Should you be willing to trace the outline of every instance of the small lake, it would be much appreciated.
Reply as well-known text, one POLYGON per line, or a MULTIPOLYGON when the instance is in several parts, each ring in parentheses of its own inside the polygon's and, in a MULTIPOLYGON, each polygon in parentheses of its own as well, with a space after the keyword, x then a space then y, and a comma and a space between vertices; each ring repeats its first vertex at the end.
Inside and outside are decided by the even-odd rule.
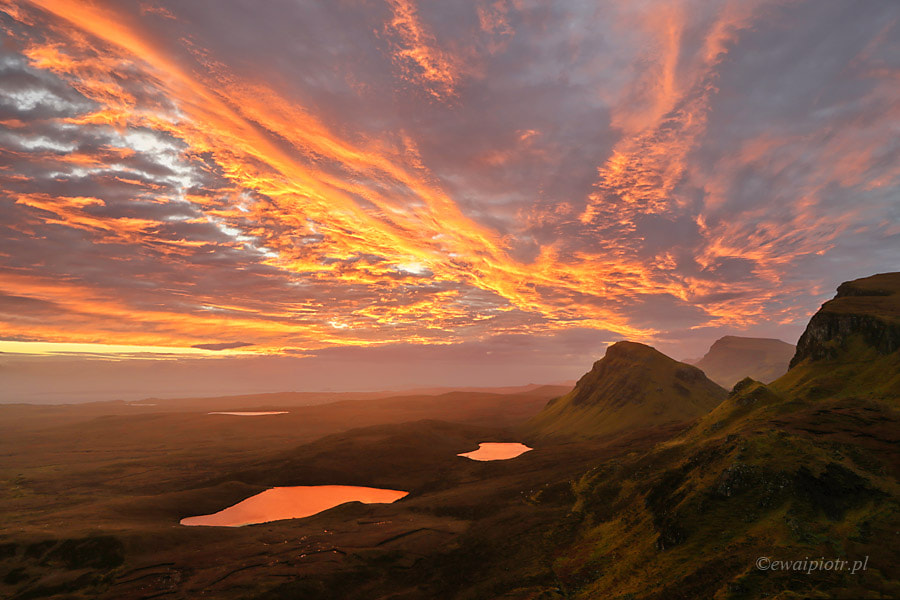
POLYGON ((392 503, 408 495, 405 491, 353 486, 334 485, 311 486, 273 487, 216 513, 181 519, 180 524, 188 526, 219 526, 236 527, 279 520, 308 517, 347 502, 378 503, 392 503))
POLYGON ((288 414, 288 411, 271 411, 249 412, 225 412, 214 411, 206 414, 213 415, 223 415, 240 416, 249 417, 262 416, 273 415, 288 414))
POLYGON ((459 454, 458 455, 472 460, 481 461, 508 460, 517 457, 533 449, 521 443, 504 443, 486 442, 480 443, 478 449, 471 452, 459 454))

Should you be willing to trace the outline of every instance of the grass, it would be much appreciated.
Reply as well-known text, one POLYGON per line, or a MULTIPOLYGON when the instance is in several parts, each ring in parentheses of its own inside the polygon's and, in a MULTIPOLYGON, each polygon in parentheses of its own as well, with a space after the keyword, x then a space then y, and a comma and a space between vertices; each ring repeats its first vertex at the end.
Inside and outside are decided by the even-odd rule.
POLYGON ((605 357, 595 363, 591 371, 581 378, 574 389, 566 395, 553 401, 530 422, 530 432, 537 437, 561 436, 583 438, 615 435, 627 431, 669 423, 684 423, 706 413, 726 396, 726 391, 711 381, 696 367, 678 362, 645 345, 628 342, 619 342, 608 349, 605 357))

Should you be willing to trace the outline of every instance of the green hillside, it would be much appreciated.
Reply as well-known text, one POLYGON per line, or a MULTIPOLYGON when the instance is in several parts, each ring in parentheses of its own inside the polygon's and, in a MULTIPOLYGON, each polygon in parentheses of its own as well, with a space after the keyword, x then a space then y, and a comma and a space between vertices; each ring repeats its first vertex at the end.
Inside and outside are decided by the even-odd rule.
POLYGON ((900 598, 900 416, 898 412, 900 357, 894 329, 900 304, 900 274, 886 274, 843 284, 835 300, 828 302, 811 321, 789 372, 768 386, 748 378, 738 383, 725 400, 679 436, 656 446, 655 450, 600 464, 571 483, 576 497, 572 511, 579 521, 580 538, 557 557, 553 567, 560 583, 553 597, 633 599, 900 598), (757 568, 761 556, 773 560, 835 559, 868 561, 865 569, 851 574, 848 569, 810 573, 757 568))
POLYGON ((609 435, 628 430, 690 420, 706 413, 724 399, 726 391, 708 379, 700 369, 674 360, 648 346, 632 342, 619 342, 609 347, 604 358, 596 362, 591 370, 579 380, 573 390, 566 395, 551 402, 531 423, 531 431, 540 437, 553 436, 565 436, 581 438, 609 435))
POLYGON ((788 374, 778 380, 775 387, 790 396, 814 399, 841 396, 851 396, 886 400, 896 402, 900 395, 900 285, 900 273, 886 273, 844 283, 838 288, 836 297, 825 303, 812 319, 798 342, 797 351, 788 374))

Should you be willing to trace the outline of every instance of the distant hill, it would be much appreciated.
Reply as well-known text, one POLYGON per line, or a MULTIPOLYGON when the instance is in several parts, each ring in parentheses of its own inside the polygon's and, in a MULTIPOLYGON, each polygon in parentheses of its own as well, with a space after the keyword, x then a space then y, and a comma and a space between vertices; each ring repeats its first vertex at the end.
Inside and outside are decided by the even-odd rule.
POLYGON ((559 435, 578 437, 593 437, 618 433, 628 429, 646 427, 690 420, 706 413, 724 399, 728 392, 708 379, 699 368, 676 361, 645 344, 623 341, 609 347, 604 358, 596 362, 591 370, 580 379, 568 394, 550 402, 544 410, 532 421, 533 430, 538 436, 559 435))
POLYGON ((707 353, 698 361, 692 363, 703 371, 710 379, 730 390, 735 383, 746 377, 766 383, 771 382, 787 372, 790 361, 795 351, 795 346, 777 339, 725 336, 714 342, 707 353))
POLYGON ((442 396, 451 397, 455 393, 488 396, 500 395, 550 398, 565 393, 572 384, 528 384, 519 386, 491 387, 438 387, 366 392, 282 392, 201 397, 151 398, 127 404, 145 407, 146 412, 166 412, 184 410, 192 411, 201 410, 266 410, 274 408, 309 406, 346 402, 384 400, 398 398, 420 398, 428 400, 442 396))

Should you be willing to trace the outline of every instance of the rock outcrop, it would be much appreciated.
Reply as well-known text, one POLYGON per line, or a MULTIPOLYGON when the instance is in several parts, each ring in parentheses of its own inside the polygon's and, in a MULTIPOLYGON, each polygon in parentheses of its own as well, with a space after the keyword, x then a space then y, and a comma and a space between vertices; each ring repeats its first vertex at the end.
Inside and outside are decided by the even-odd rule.
POLYGON ((834 299, 827 301, 812 318, 797 345, 797 350, 790 364, 792 368, 806 360, 814 361, 836 359, 849 352, 853 342, 857 341, 881 355, 891 354, 900 349, 900 273, 885 273, 841 284, 834 299))

